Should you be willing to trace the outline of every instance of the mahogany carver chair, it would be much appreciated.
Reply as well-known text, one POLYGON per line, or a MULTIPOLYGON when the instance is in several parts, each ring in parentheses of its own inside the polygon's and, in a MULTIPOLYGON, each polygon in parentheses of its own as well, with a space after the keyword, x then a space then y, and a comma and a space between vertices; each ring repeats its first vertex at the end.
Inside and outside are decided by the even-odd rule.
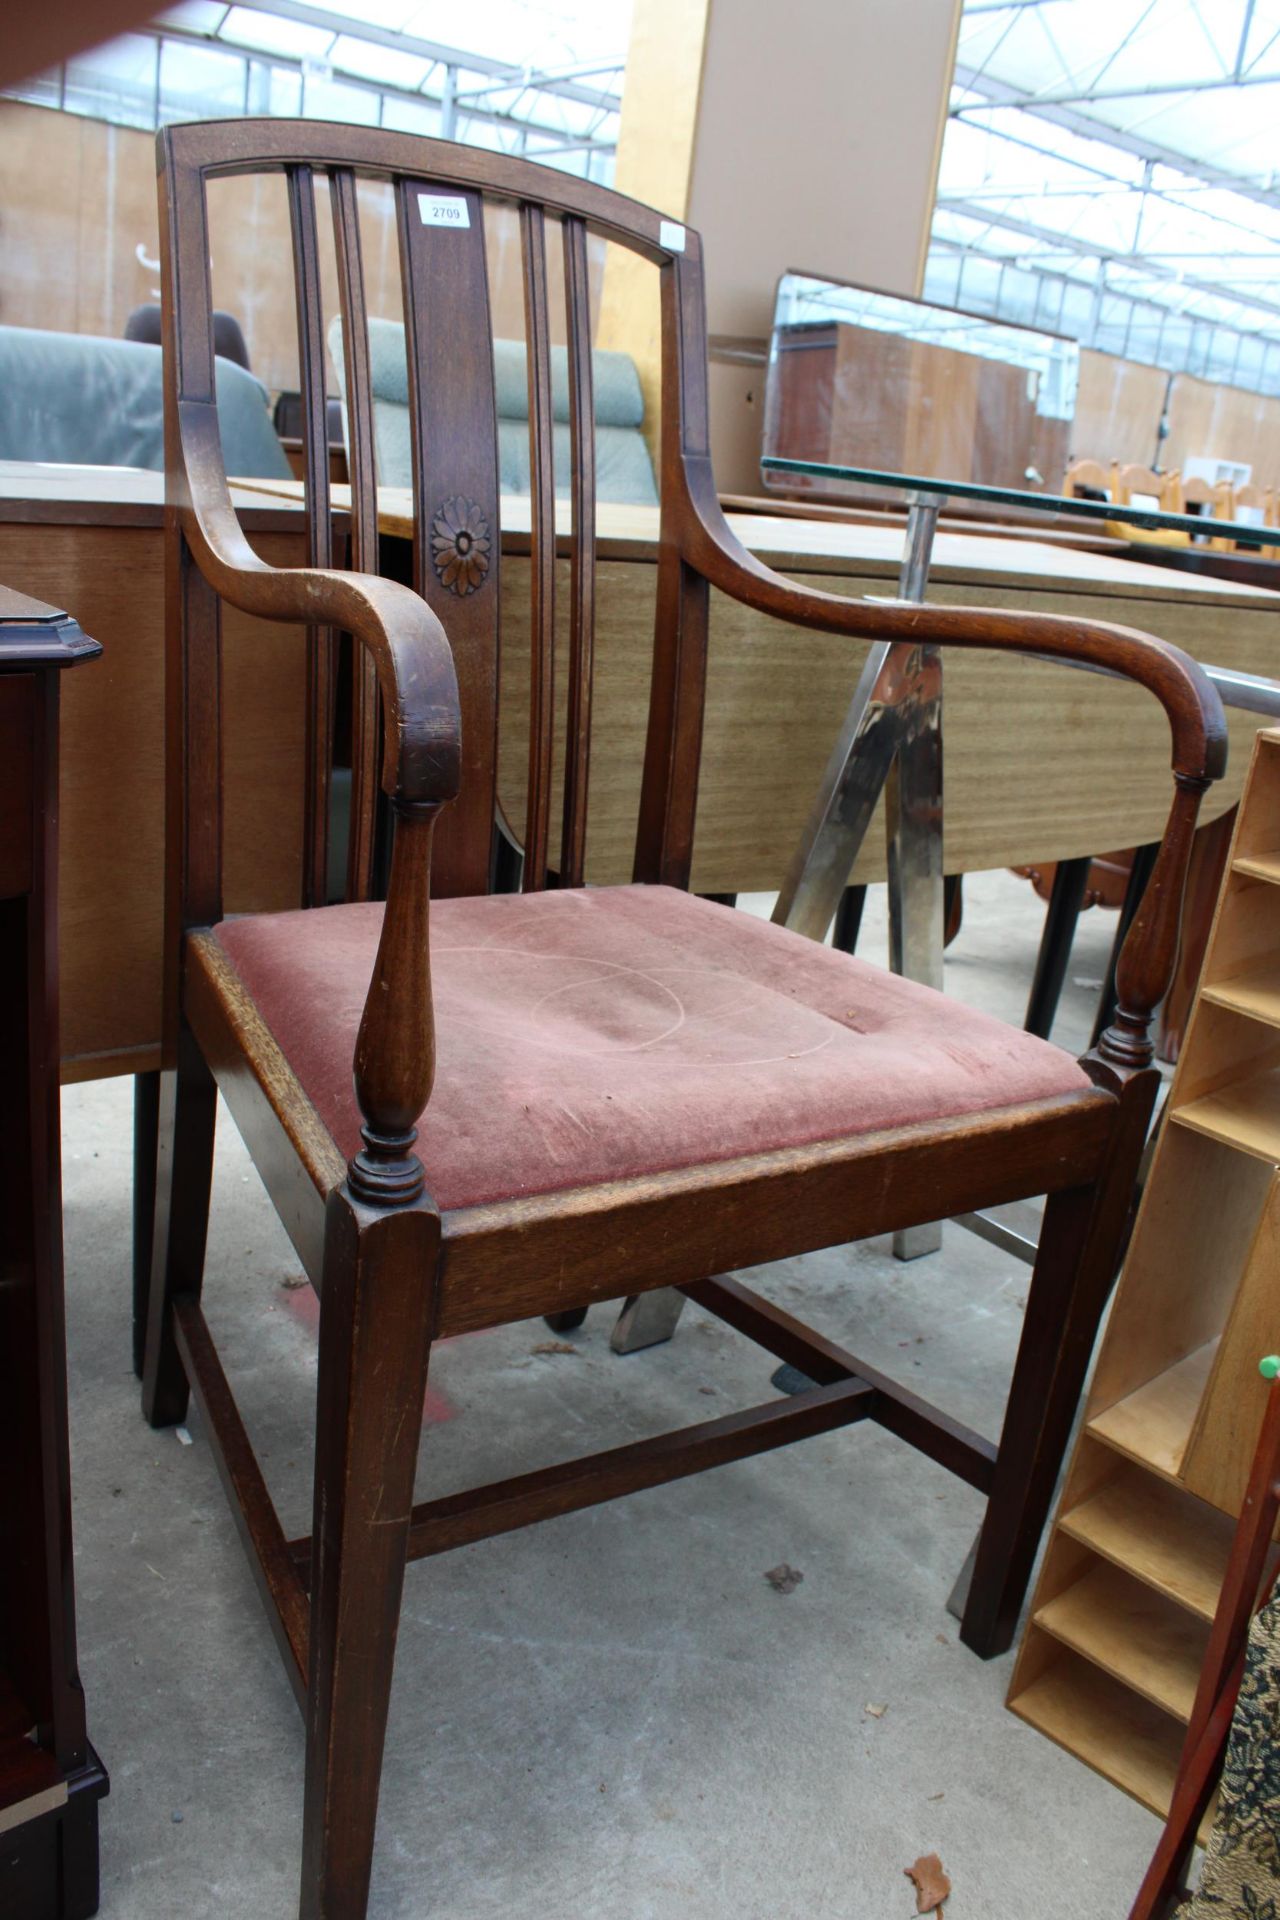
MULTIPOLYGON (((608 190, 515 158, 386 131, 291 121, 172 126, 159 135, 168 433, 168 964, 161 1149, 143 1404, 154 1426, 180 1421, 195 1390, 307 1726, 302 1914, 352 1920, 365 1913, 387 1706, 406 1561, 858 1421, 875 1420, 988 1497, 961 1637, 983 1656, 1008 1646, 1114 1268, 1157 1083, 1147 1025, 1171 970, 1185 867, 1200 796, 1224 763, 1225 733, 1217 697, 1192 660, 1157 639, 1065 618, 844 599, 778 577, 741 547, 720 514, 708 452, 706 340, 699 236, 608 190), (1173 732, 1174 793, 1166 836, 1121 963, 1115 1022, 1083 1061, 875 967, 689 893, 711 587, 772 617, 854 640, 901 640, 905 672, 921 671, 924 642, 1031 652, 1113 668, 1162 700, 1173 732), (818 1384, 794 1397, 415 1507, 414 1486, 429 1350, 436 1339, 671 1284, 818 1384), (385 909, 369 893, 369 836, 354 835, 349 904, 323 906, 326 752, 312 745, 305 893, 298 911, 224 919, 220 898, 219 601, 312 629, 311 724, 323 743, 334 632, 356 637, 383 715, 381 782, 395 825, 385 909), (731 1270, 1043 1192, 1048 1209, 998 1447, 738 1283, 731 1270), (662 296, 661 507, 653 665, 633 885, 585 888, 595 591, 588 232, 649 261, 662 296), (292 219, 306 422, 311 565, 278 571, 254 555, 231 508, 213 401, 206 182, 245 172, 284 173, 292 219), (313 1535, 286 1540, 215 1349, 200 1301, 218 1089, 224 1096, 320 1300, 313 1535), (494 812, 500 546, 483 210, 486 197, 519 209, 531 408, 531 711, 524 893, 486 893, 494 812), (373 575, 377 516, 356 177, 389 181, 396 200, 413 416, 416 589, 373 575), (336 568, 327 476, 316 197, 327 183, 338 264, 350 426, 353 572, 336 568), (571 533, 555 533, 547 236, 564 246, 572 468, 571 533), (568 588, 566 769, 558 862, 550 861, 556 595, 568 588)), ((374 737, 372 697, 357 716, 357 786, 374 737)))

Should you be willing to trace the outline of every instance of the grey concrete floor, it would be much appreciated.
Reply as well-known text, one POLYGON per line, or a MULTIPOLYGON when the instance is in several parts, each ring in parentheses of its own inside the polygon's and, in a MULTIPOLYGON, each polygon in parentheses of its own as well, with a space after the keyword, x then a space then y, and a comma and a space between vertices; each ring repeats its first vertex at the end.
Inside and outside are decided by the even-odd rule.
MULTIPOLYGON (((905 1866, 937 1850, 955 1885, 948 1920, 1096 1920, 1125 1914, 1159 1829, 1150 1815, 1004 1711, 1010 1658, 984 1665, 961 1647, 944 1602, 980 1519, 979 1497, 881 1430, 867 1425, 409 1568, 383 1785, 371 1915, 384 1920, 889 1920, 915 1912, 905 1866), (762 1576, 783 1560, 804 1572, 803 1585, 783 1597, 762 1576)), ((68 1089, 64 1097, 66 1234, 79 1639, 91 1734, 113 1777, 102 1815, 103 1920, 283 1920, 297 1910, 303 1734, 195 1412, 185 1436, 146 1429, 129 1363, 130 1082, 114 1080, 68 1089)), ((610 1308, 596 1308, 566 1354, 535 1352, 549 1337, 540 1321, 449 1343, 435 1353, 419 1485, 441 1492, 767 1399, 770 1360, 691 1307, 671 1345, 623 1359, 609 1352, 610 1308)), ((1028 1270, 953 1226, 940 1255, 903 1267, 880 1239, 760 1269, 751 1281, 987 1432, 997 1432, 1028 1270)), ((315 1302, 229 1120, 221 1130, 205 1303, 288 1529, 309 1530, 308 1440, 315 1372, 315 1302)), ((997 873, 967 882, 965 927, 947 962, 948 992, 1021 1020, 1042 913, 1026 884, 997 873)), ((1075 1051, 1085 1044, 1115 917, 1083 917, 1056 1037, 1075 1051)), ((883 903, 872 896, 861 951, 883 954, 883 903)))

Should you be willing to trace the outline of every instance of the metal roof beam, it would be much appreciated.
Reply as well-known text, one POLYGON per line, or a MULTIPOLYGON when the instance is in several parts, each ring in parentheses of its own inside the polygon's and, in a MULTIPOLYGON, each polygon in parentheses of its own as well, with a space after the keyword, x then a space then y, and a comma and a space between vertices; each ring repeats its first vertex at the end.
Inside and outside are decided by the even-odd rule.
MULTIPOLYGON (((616 140, 602 140, 567 133, 565 129, 510 112, 504 112, 464 103, 457 108, 461 116, 507 132, 522 133, 553 143, 537 151, 550 152, 590 146, 592 150, 616 151, 616 140)), ((243 59, 306 76, 308 61, 303 57, 249 47, 237 42, 221 40, 166 22, 142 26, 137 30, 160 41, 169 40, 191 45, 219 47, 243 59)), ((372 94, 429 107, 442 108, 441 95, 377 80, 343 67, 340 61, 327 62, 330 73, 342 83, 372 94)))
POLYGON ((1081 241, 1074 241, 1071 236, 964 199, 950 196, 939 202, 948 211, 961 214, 980 224, 997 227, 1045 243, 1059 252, 1072 251, 1082 258, 1092 258, 1122 265, 1147 273, 1154 279, 1169 282, 1220 299, 1236 299, 1242 304, 1280 316, 1280 304, 1252 294, 1245 296, 1233 293, 1221 284, 1201 281, 1162 267, 1148 257, 1081 241))
POLYGON ((1269 73, 1264 75, 1246 74, 1237 80, 1226 77, 1217 77, 1073 91, 1051 92, 1029 95, 1028 101, 1038 107, 1046 106, 1086 104, 1105 101, 1149 98, 1216 91, 1232 91, 1238 88, 1262 86, 1280 86, 1280 73, 1269 73))
MULTIPOLYGON (((625 66, 624 58, 566 68, 558 72, 524 68, 517 77, 513 75, 491 79, 482 87, 460 91, 455 97, 460 104, 512 89, 547 91, 562 82, 622 72, 625 66)), ((610 100, 615 109, 621 105, 621 95, 602 93, 600 98, 610 100)))
POLYGON ((1233 81, 1238 84, 1242 80, 1245 70, 1245 60, 1249 36, 1255 9, 1255 0, 1246 0, 1240 36, 1232 76, 1233 81))
MULTIPOLYGON (((1255 185, 1245 178, 1139 135, 1127 133, 1084 114, 1074 107, 1043 104, 1033 95, 957 61, 955 72, 956 84, 983 95, 989 105, 1019 108, 1034 116, 1060 126, 1078 136, 1152 160, 1210 184, 1224 188, 1270 207, 1280 209, 1280 191, 1255 185)), ((952 108, 952 117, 963 118, 966 108, 952 108)))
MULTIPOLYGON (((303 25, 348 35, 381 47, 452 66, 505 79, 508 84, 522 85, 524 68, 449 45, 365 23, 353 17, 345 18, 299 0, 244 0, 247 9, 303 25)), ((588 105, 618 108, 621 96, 588 87, 573 79, 549 77, 540 89, 588 105)), ((240 44, 224 40, 223 45, 240 44)))

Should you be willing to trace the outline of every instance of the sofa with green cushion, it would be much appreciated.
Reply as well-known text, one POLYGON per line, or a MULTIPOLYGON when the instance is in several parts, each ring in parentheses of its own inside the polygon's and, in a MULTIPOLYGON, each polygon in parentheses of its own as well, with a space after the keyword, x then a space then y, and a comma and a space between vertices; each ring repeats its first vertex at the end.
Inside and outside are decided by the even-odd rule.
MULTIPOLYGON (((592 354, 598 499, 607 502, 656 505, 658 498, 651 461, 643 435, 644 405, 636 367, 628 354, 599 350, 592 354)), ((403 325, 375 318, 368 323, 378 479, 382 485, 409 487, 412 473, 408 381, 403 325)), ((528 495, 530 486, 526 349, 522 341, 494 340, 500 492, 528 495)), ((552 347, 553 454, 557 493, 567 495, 570 475, 569 405, 566 349, 552 347)), ((337 318, 329 329, 329 347, 340 394, 345 395, 341 321, 337 318)))
MULTIPOLYGON (((126 340, 0 325, 0 459, 164 469, 162 353, 160 347, 126 340)), ((228 475, 261 478, 291 478, 288 460, 271 424, 266 390, 252 374, 228 359, 215 361, 216 390, 225 464, 228 475)))

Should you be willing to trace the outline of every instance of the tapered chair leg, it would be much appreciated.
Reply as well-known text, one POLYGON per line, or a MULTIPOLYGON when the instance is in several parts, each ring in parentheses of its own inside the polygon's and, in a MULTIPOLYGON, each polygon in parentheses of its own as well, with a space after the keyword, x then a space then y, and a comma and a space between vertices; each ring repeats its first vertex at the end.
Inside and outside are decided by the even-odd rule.
POLYGON ((1158 1075, 1144 1072, 1126 1086, 1106 1172, 1097 1184, 1049 1196, 1018 1350, 994 1476, 962 1619, 961 1640, 984 1659, 1006 1651, 1011 1643, 1091 1359, 1097 1329, 1116 1274, 1158 1075))
POLYGON ((181 1423, 187 1412, 189 1388, 173 1336, 171 1304, 176 1295, 199 1295, 202 1287, 213 1162, 217 1099, 215 1082, 191 1033, 184 1027, 180 1036, 177 1068, 161 1075, 158 1136, 155 1169, 155 1208, 142 1395, 143 1412, 153 1427, 181 1423))
POLYGON ((133 1311, 132 1345, 134 1370, 141 1381, 144 1371, 149 1295, 152 1269, 156 1190, 156 1168, 160 1106, 160 1072, 151 1071, 134 1076, 133 1311))
POLYGON ((363 1920, 367 1902, 381 1769, 428 1363, 439 1219, 427 1201, 384 1211, 362 1205, 343 1187, 329 1197, 319 1350, 301 1920, 363 1920))
POLYGON ((961 1640, 984 1658, 1006 1651, 1011 1640, 1058 1469, 1048 1463, 1056 1440, 1058 1457, 1065 1450, 1076 1400, 1065 1406, 1065 1377, 1061 1377, 1062 1348, 1070 1343, 1073 1353, 1083 1347, 1076 1382, 1076 1398, 1092 1344, 1092 1331, 1084 1332, 1087 1320, 1095 1327, 1106 1297, 1105 1286, 1096 1304, 1086 1298, 1084 1263, 1096 1190, 1084 1187, 1053 1195, 1047 1201, 986 1515, 978 1538, 961 1623, 961 1640))

